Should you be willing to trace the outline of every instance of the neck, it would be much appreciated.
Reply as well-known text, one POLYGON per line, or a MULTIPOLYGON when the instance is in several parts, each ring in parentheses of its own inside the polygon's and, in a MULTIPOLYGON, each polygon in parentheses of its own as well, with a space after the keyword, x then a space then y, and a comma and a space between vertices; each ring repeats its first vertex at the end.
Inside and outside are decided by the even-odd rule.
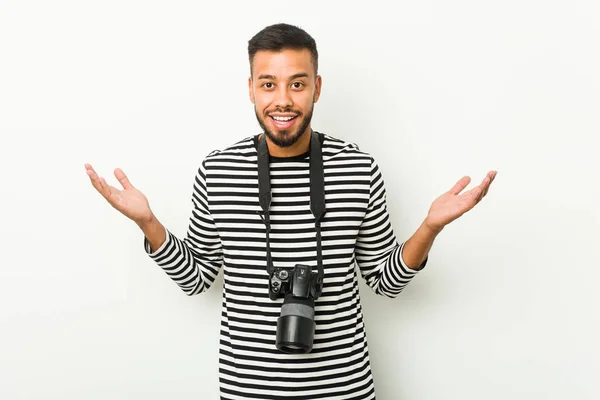
MULTIPOLYGON (((286 147, 280 147, 271 141, 268 136, 266 137, 267 145, 269 152, 271 156, 284 158, 297 156, 305 153, 309 151, 310 145, 311 129, 312 128, 308 127, 298 140, 292 146, 286 147)), ((264 133, 258 138, 261 139, 264 133)))

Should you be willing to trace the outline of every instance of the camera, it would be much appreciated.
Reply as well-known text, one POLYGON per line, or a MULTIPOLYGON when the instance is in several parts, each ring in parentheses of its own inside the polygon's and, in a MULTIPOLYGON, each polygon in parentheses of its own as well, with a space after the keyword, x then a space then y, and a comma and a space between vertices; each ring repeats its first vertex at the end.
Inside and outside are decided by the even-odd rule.
POLYGON ((318 272, 312 270, 310 266, 298 264, 291 268, 274 268, 269 280, 269 296, 271 300, 275 300, 279 297, 284 297, 280 316, 277 321, 276 347, 284 353, 309 353, 312 349, 315 329, 314 314, 314 301, 321 295, 323 283, 319 276, 318 272))
POLYGON ((310 210, 315 219, 317 271, 312 271, 310 266, 297 264, 293 267, 274 267, 271 254, 270 241, 271 222, 269 213, 272 197, 270 179, 270 157, 265 133, 258 142, 257 151, 258 181, 258 198, 262 213, 257 210, 266 227, 266 269, 269 277, 268 288, 269 298, 274 301, 280 297, 284 298, 281 310, 281 314, 277 321, 276 346, 279 350, 285 353, 309 353, 312 349, 315 330, 314 311, 315 300, 322 294, 324 272, 321 235, 321 225, 326 211, 322 146, 324 135, 311 131, 310 146, 310 210))

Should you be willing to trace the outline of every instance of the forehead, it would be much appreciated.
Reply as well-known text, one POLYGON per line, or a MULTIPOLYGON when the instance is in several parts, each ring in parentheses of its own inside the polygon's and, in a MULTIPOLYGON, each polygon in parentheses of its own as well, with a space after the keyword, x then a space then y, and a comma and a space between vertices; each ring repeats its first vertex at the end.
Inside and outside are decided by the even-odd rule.
POLYGON ((280 78, 290 76, 299 73, 305 73, 312 77, 314 74, 311 52, 307 49, 296 50, 290 49, 286 49, 279 51, 270 51, 262 50, 257 52, 254 56, 252 68, 252 75, 256 77, 260 75, 271 75, 280 78))

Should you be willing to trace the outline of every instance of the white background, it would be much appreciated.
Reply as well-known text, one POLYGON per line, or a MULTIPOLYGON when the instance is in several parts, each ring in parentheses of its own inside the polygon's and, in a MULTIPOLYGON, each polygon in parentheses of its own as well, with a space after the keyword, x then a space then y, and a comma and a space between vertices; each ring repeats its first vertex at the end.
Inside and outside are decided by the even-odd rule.
POLYGON ((259 131, 247 92, 247 40, 272 22, 300 24, 317 40, 324 88, 313 118, 313 129, 353 142, 372 154, 381 166, 388 191, 388 204, 399 241, 406 240, 420 224, 433 200, 466 174, 478 184, 488 170, 498 169, 497 177, 485 201, 444 230, 434 245, 427 268, 394 300, 378 297, 360 282, 378 399, 600 399, 599 231, 600 211, 598 144, 600 96, 599 7, 595 1, 401 1, 387 7, 373 0, 356 5, 344 2, 217 2, 204 5, 198 1, 0 1, 0 358, 0 399, 131 399, 218 398, 218 339, 222 276, 209 292, 189 298, 144 254, 141 230, 107 204, 91 186, 83 165, 90 162, 111 184, 117 184, 112 172, 119 166, 146 195, 159 219, 181 238, 187 228, 193 177, 204 156, 259 131))

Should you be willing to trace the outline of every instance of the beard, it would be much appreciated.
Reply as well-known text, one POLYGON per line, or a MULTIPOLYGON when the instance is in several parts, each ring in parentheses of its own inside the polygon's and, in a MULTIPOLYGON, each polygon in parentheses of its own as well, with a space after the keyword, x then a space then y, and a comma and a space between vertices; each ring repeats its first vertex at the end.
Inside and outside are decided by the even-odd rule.
MULTIPOLYGON (((292 129, 280 130, 274 132, 268 129, 265 122, 265 119, 261 117, 255 107, 255 113, 259 124, 266 136, 277 146, 283 148, 290 147, 296 143, 308 127, 311 121, 313 113, 314 105, 313 105, 306 116, 302 116, 299 112, 296 118, 302 118, 298 128, 294 132, 292 129)), ((284 112, 290 112, 293 110, 287 110, 284 112)), ((268 116, 265 118, 272 118, 268 116)))

